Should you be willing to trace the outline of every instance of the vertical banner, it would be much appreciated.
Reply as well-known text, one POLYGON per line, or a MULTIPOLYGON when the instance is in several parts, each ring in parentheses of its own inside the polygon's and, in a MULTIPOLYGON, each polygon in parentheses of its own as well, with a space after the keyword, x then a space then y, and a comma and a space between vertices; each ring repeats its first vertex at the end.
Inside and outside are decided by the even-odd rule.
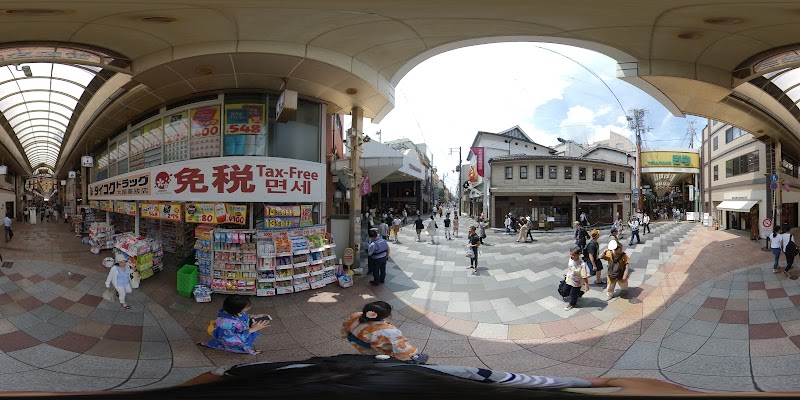
POLYGON ((372 193, 371 182, 368 172, 364 172, 364 177, 362 182, 360 186, 360 196, 364 196, 369 194, 372 193))
POLYGON ((482 177, 484 176, 484 147, 471 147, 471 151, 476 155, 476 160, 477 174, 482 177))
POLYGON ((312 215, 313 205, 301 205, 300 224, 301 227, 308 227, 313 225, 313 220, 312 215))
POLYGON ((190 129, 191 133, 190 148, 190 158, 211 157, 218 157, 220 154, 220 148, 221 144, 220 137, 220 130, 221 118, 219 106, 210 106, 190 110, 190 129))

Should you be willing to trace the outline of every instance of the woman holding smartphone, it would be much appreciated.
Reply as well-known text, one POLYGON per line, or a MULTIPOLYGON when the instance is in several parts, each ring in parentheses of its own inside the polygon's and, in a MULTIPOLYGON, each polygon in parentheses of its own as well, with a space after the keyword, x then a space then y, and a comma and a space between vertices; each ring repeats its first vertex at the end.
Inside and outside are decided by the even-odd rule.
POLYGON ((260 354, 262 350, 254 350, 253 346, 255 341, 260 335, 257 331, 266 328, 269 324, 270 317, 264 314, 248 315, 251 305, 249 297, 238 295, 231 295, 226 298, 217 317, 213 322, 212 339, 206 342, 200 342, 198 345, 230 352, 255 355, 260 354))

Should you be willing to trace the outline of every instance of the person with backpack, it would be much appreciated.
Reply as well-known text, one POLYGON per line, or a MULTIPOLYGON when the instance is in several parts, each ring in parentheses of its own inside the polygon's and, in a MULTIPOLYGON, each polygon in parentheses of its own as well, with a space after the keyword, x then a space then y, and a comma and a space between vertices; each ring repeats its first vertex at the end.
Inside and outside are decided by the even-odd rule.
POLYGON ((786 259, 787 265, 784 270, 784 274, 789 275, 789 271, 793 268, 793 262, 798 253, 798 248, 796 244, 793 239, 793 235, 791 234, 789 225, 786 222, 783 226, 782 242, 783 246, 783 251, 786 259))
POLYGON ((617 283, 619 283, 621 289, 620 296, 625 295, 628 289, 629 263, 629 257, 623 250, 622 243, 616 240, 611 240, 608 245, 608 250, 605 251, 603 257, 607 262, 607 299, 610 300, 614 297, 617 283))
POLYGON ((603 267, 599 254, 600 244, 599 246, 598 240, 600 235, 600 231, 596 229, 593 229, 590 234, 591 240, 589 241, 584 249, 584 257, 591 276, 595 276, 595 284, 600 285, 606 284, 601 280, 603 267))

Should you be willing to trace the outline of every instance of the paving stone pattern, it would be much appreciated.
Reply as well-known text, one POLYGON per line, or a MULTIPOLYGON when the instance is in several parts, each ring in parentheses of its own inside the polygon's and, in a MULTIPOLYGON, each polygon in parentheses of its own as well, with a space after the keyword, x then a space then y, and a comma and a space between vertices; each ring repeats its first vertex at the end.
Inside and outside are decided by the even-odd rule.
MULTIPOLYGON (((489 231, 477 274, 467 270, 465 228, 475 222, 462 217, 462 237, 448 242, 440 234, 437 245, 414 241, 411 226, 403 228, 399 244, 393 244, 386 285, 368 286, 369 276, 356 277, 356 284, 347 290, 335 286, 283 296, 253 299, 255 312, 269 313, 275 318, 256 345, 265 352, 255 357, 198 348, 194 342, 209 339, 205 328, 221 306, 224 296, 215 295, 209 304, 177 296, 175 289, 175 263, 167 260, 167 270, 147 280, 132 294, 131 311, 101 299, 107 270, 100 265, 107 252, 95 256, 62 224, 17 225, 14 240, 0 246, 4 261, 13 261, 13 267, 0 270, 0 390, 138 390, 178 384, 220 365, 259 361, 287 361, 355 352, 339 335, 342 319, 368 302, 381 298, 395 306, 391 320, 436 363, 467 365, 546 375, 598 377, 648 376, 707 391, 797 390, 791 375, 800 358, 800 280, 771 272, 771 253, 760 251, 761 245, 733 232, 711 230, 692 223, 653 222, 653 234, 642 235, 642 243, 625 248, 632 260, 631 291, 625 296, 606 301, 602 288, 596 286, 568 313, 554 289, 565 267, 572 231, 534 233, 534 243, 516 243, 516 237, 489 231)), ((607 242, 607 228, 600 241, 607 242)))

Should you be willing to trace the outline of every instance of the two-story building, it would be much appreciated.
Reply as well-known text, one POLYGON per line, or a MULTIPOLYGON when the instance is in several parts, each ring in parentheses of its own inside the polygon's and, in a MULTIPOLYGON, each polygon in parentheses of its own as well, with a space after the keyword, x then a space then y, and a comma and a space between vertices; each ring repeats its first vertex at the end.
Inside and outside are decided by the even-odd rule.
POLYGON ((632 165, 582 157, 571 157, 548 155, 509 155, 490 158, 488 162, 491 167, 491 203, 493 204, 492 225, 499 226, 503 224, 504 216, 510 213, 516 216, 532 216, 535 221, 546 222, 548 217, 553 217, 555 226, 570 226, 582 212, 586 212, 590 223, 608 224, 613 222, 616 215, 627 216, 631 211, 630 182, 634 169, 632 165))

